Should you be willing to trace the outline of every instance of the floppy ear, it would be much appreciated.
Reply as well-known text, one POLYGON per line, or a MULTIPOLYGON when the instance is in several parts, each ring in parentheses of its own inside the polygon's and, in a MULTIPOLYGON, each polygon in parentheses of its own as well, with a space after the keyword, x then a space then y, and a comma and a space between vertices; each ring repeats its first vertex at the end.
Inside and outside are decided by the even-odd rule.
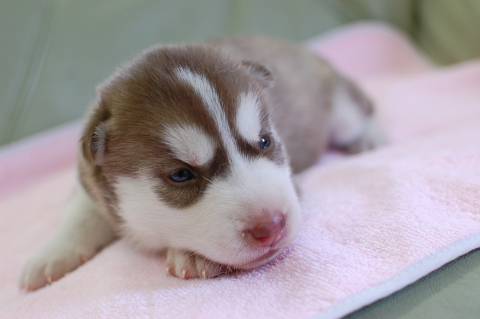
POLYGON ((274 80, 273 76, 268 68, 258 63, 250 61, 244 61, 243 60, 242 65, 248 68, 246 69, 252 74, 267 88, 271 88, 274 84, 274 80))
POLYGON ((102 98, 101 97, 93 109, 93 110, 89 116, 83 135, 80 141, 81 143, 81 150, 85 159, 92 164, 97 165, 101 165, 104 163, 107 156, 108 129, 108 121, 110 117, 110 112, 102 98))

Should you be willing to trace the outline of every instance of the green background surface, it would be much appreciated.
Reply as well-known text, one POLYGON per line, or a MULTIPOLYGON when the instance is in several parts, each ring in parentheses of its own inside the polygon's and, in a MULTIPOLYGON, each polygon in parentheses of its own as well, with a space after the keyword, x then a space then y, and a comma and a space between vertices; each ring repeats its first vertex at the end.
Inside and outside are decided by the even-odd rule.
POLYGON ((158 43, 185 42, 234 33, 257 33, 297 41, 302 41, 343 24, 366 19, 379 19, 392 23, 411 36, 434 61, 444 64, 473 58, 480 55, 480 0, 202 0, 136 0, 0 0, 0 146, 82 116, 95 95, 95 86, 108 76, 118 65, 140 50, 158 43))

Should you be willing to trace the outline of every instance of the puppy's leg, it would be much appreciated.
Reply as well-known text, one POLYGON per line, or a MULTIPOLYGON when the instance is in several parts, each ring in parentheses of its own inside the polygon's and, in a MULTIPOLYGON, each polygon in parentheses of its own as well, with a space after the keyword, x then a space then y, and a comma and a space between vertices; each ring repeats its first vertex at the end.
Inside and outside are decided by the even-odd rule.
POLYGON ((202 278, 203 279, 212 278, 229 271, 228 267, 216 263, 194 253, 185 250, 169 248, 167 252, 167 275, 170 275, 184 279, 202 278))
POLYGON ((78 186, 68 204, 60 226, 53 238, 45 245, 35 257, 28 262, 24 268, 20 283, 21 288, 28 290, 36 290, 62 277, 67 273, 72 271, 80 265, 93 257, 99 250, 112 241, 115 237, 113 229, 101 215, 97 212, 95 204, 86 193, 82 187, 78 186))
POLYGON ((332 111, 330 125, 330 142, 333 147, 342 149, 350 153, 356 153, 367 150, 372 149, 385 144, 384 136, 378 126, 374 113, 373 107, 370 101, 360 90, 356 85, 344 78, 338 76, 335 80, 333 85, 332 104, 332 111))

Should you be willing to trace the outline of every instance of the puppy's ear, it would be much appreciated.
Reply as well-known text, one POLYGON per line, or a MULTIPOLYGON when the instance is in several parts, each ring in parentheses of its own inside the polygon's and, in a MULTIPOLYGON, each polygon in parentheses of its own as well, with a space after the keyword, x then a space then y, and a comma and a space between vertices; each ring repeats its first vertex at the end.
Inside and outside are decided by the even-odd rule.
POLYGON ((105 101, 100 97, 89 116, 83 135, 80 141, 83 157, 92 164, 97 165, 102 165, 105 161, 108 155, 107 147, 109 131, 108 122, 111 115, 110 111, 107 107, 105 101))
POLYGON ((250 61, 244 61, 243 60, 242 65, 246 67, 248 71, 256 77, 266 88, 270 88, 273 87, 274 83, 274 79, 272 74, 268 68, 258 63, 250 61))

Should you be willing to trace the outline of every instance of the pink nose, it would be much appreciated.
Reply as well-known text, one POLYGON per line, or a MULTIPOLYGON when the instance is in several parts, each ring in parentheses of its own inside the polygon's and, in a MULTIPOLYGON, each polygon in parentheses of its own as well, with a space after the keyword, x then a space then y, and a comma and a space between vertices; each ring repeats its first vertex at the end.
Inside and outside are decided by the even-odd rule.
POLYGON ((279 241, 286 235, 284 230, 286 222, 284 214, 279 214, 275 216, 268 222, 259 223, 251 229, 247 231, 254 240, 255 244, 261 247, 265 247, 273 245, 279 241))

